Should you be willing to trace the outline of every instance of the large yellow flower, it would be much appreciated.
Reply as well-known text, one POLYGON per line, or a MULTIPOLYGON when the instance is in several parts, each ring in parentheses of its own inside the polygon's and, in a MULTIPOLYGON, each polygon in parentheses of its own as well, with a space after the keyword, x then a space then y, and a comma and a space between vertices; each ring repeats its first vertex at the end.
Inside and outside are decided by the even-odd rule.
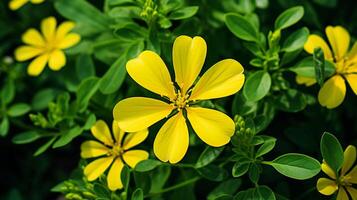
POLYGON ((18 9, 27 3, 30 2, 34 4, 39 4, 45 1, 43 0, 11 0, 9 3, 9 8, 12 10, 16 10, 18 9))
POLYGON ((134 97, 125 99, 117 103, 113 111, 114 118, 122 129, 128 131, 137 131, 148 127, 164 118, 169 118, 159 131, 154 142, 154 153, 161 161, 173 163, 177 163, 184 157, 189 145, 189 137, 187 119, 199 138, 209 145, 216 147, 224 145, 228 143, 235 130, 235 126, 233 120, 223 113, 215 110, 194 106, 190 107, 197 101, 218 98, 228 96, 233 94, 240 90, 244 82, 243 68, 240 63, 232 59, 226 59, 217 63, 205 72, 195 85, 194 84, 201 70, 205 60, 207 48, 204 38, 199 37, 178 36, 173 45, 173 63, 175 75, 175 82, 173 83, 171 79, 170 74, 162 59, 155 53, 151 51, 144 51, 136 58, 128 61, 126 68, 129 75, 139 84, 150 91, 160 95, 167 100, 163 101, 142 97, 134 97))
POLYGON ((114 191, 123 187, 121 180, 121 172, 125 162, 127 164, 131 167, 134 168, 137 163, 148 158, 149 154, 143 150, 128 150, 131 148, 139 144, 145 140, 148 135, 148 131, 147 129, 140 131, 126 134, 119 128, 118 123, 113 122, 112 126, 113 138, 111 134, 109 128, 105 122, 99 119, 91 129, 92 135, 103 143, 92 140, 83 142, 81 146, 81 158, 90 158, 102 156, 103 157, 98 158, 87 165, 84 169, 84 173, 88 180, 92 181, 96 179, 108 169, 111 164, 112 165, 107 176, 107 181, 109 189, 114 191))
POLYGON ((48 62, 49 68, 55 71, 57 71, 64 67, 66 63, 66 58, 63 50, 73 46, 79 42, 80 38, 79 34, 69 32, 74 28, 75 24, 69 21, 61 23, 56 29, 57 23, 55 17, 48 17, 42 21, 41 26, 42 35, 36 29, 32 28, 28 30, 23 34, 22 39, 26 45, 18 47, 15 51, 15 57, 17 61, 25 61, 36 57, 30 64, 28 67, 28 74, 32 76, 36 76, 40 74, 43 70, 48 62))
POLYGON ((326 195, 333 195, 338 189, 337 200, 349 200, 347 192, 348 192, 353 200, 357 200, 357 189, 353 188, 351 184, 357 184, 357 165, 353 166, 355 162, 356 158, 356 149, 353 145, 349 145, 346 149, 344 153, 344 160, 342 168, 338 174, 336 174, 324 161, 321 166, 323 172, 327 174, 331 179, 327 178, 319 178, 317 184, 317 188, 320 193, 326 195))
MULTIPOLYGON (((355 43, 349 53, 347 53, 349 48, 350 40, 350 36, 347 30, 340 26, 328 26, 325 30, 327 37, 332 48, 332 52, 328 45, 320 36, 313 34, 309 36, 307 41, 304 46, 305 51, 312 54, 315 48, 320 47, 324 53, 325 59, 335 63, 336 73, 325 82, 320 90, 318 95, 318 99, 321 105, 326 107, 330 109, 334 108, 340 105, 343 101, 345 97, 346 91, 346 86, 345 81, 346 79, 355 94, 357 94, 357 43, 355 43)), ((300 84, 305 84, 308 86, 313 84, 317 81, 310 78, 297 76, 297 82, 300 84)))

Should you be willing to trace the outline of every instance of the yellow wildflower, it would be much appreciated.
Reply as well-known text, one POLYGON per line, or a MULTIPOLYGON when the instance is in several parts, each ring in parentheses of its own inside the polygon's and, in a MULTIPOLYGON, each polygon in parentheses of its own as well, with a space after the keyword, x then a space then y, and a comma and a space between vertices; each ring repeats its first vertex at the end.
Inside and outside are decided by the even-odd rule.
POLYGON ((347 192, 348 192, 352 200, 357 200, 357 189, 353 188, 351 184, 357 184, 357 164, 352 168, 355 162, 356 158, 356 149, 353 145, 349 145, 346 149, 344 153, 344 160, 342 168, 339 173, 340 174, 336 174, 324 161, 321 165, 322 171, 331 178, 319 178, 317 182, 317 188, 320 193, 326 195, 331 195, 338 191, 337 196, 337 200, 348 200, 349 198, 347 192))
POLYGON ((27 71, 29 75, 33 76, 37 76, 41 73, 48 62, 49 68, 55 71, 57 71, 64 67, 66 63, 66 58, 63 50, 73 46, 79 42, 80 38, 79 34, 69 32, 74 28, 75 24, 69 21, 61 23, 56 29, 57 23, 55 17, 48 17, 42 21, 41 26, 42 35, 36 29, 32 28, 28 30, 23 34, 22 39, 25 45, 18 47, 15 51, 15 57, 17 61, 25 61, 30 59, 36 57, 29 65, 27 71))
POLYGON ((9 8, 12 10, 16 10, 18 9, 27 3, 30 2, 34 4, 39 4, 45 1, 43 0, 11 0, 9 3, 9 8))
POLYGON ((113 122, 112 124, 113 138, 110 132, 108 125, 103 120, 98 120, 91 129, 92 135, 102 143, 92 140, 83 142, 81 146, 81 158, 90 158, 102 156, 103 157, 98 158, 87 165, 84 169, 84 173, 88 180, 92 181, 96 179, 108 169, 111 164, 112 164, 107 177, 108 188, 113 191, 123 187, 121 180, 121 172, 125 162, 127 164, 133 169, 137 163, 148 158, 149 154, 143 150, 128 150, 131 148, 139 144, 145 140, 148 135, 148 131, 147 129, 140 131, 126 134, 119 128, 118 123, 113 122))
POLYGON ((189 136, 186 118, 199 138, 209 145, 216 147, 224 145, 228 143, 235 130, 235 126, 233 120, 223 113, 215 110, 194 106, 190 107, 197 101, 218 98, 228 96, 233 94, 240 90, 244 82, 243 68, 240 63, 232 59, 226 59, 217 63, 205 72, 195 85, 194 84, 201 70, 205 60, 207 48, 205 40, 200 37, 179 36, 175 41, 173 45, 173 63, 175 75, 175 84, 171 80, 170 74, 165 64, 159 55, 151 51, 144 51, 136 58, 128 61, 126 68, 129 75, 139 84, 150 91, 160 95, 166 99, 166 101, 162 101, 150 98, 140 97, 134 97, 125 99, 117 103, 113 111, 114 118, 122 129, 128 131, 137 131, 148 127, 164 118, 169 118, 159 131, 154 142, 154 153, 161 161, 173 163, 179 162, 185 155, 189 145, 189 136))
MULTIPOLYGON (((304 46, 305 51, 312 54, 315 48, 320 47, 324 53, 325 59, 335 63, 336 73, 325 82, 320 90, 318 95, 318 99, 321 105, 326 107, 330 109, 334 108, 340 105, 343 101, 345 97, 346 91, 346 86, 345 81, 346 79, 355 94, 357 94, 357 43, 355 43, 349 53, 347 53, 349 48, 350 40, 350 36, 347 30, 340 26, 328 26, 325 30, 327 37, 332 48, 332 52, 328 45, 320 36, 313 34, 309 36, 307 41, 304 46)), ((300 84, 305 84, 308 86, 316 83, 316 80, 312 78, 298 76, 296 81, 300 84)))

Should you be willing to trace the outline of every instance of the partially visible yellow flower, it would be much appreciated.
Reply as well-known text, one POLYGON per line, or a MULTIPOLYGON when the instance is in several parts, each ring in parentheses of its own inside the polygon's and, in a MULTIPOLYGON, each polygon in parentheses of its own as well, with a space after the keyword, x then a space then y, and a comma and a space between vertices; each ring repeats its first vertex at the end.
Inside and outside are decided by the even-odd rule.
POLYGON ((138 57, 127 62, 126 67, 128 74, 139 84, 145 88, 165 98, 166 102, 150 98, 140 97, 134 97, 125 99, 117 103, 113 111, 114 118, 122 129, 128 131, 137 131, 149 127, 164 118, 169 118, 158 132, 154 142, 154 153, 161 161, 173 163, 177 163, 183 158, 187 151, 189 144, 189 136, 188 125, 190 125, 202 141, 211 146, 217 147, 227 144, 234 133, 235 125, 232 119, 223 113, 212 109, 203 108, 195 105, 196 101, 219 98, 231 95, 237 92, 242 88, 245 77, 243 73, 244 70, 240 63, 232 59, 226 59, 219 62, 214 65, 204 73, 200 79, 194 84, 203 66, 205 60, 207 48, 205 40, 200 37, 179 36, 175 41, 173 45, 173 64, 175 76, 175 82, 172 82, 169 71, 160 56, 151 51, 144 51, 138 57))
POLYGON ((319 178, 317 182, 317 188, 320 193, 326 195, 331 195, 338 191, 337 200, 349 200, 348 192, 352 200, 357 200, 357 189, 353 188, 352 184, 357 184, 357 165, 353 166, 355 162, 356 158, 356 149, 353 145, 349 145, 346 149, 344 153, 344 160, 343 165, 341 169, 337 175, 324 161, 321 165, 322 171, 331 178, 319 178))
POLYGON ((12 10, 16 10, 18 9, 27 3, 30 2, 34 4, 39 4, 45 1, 43 0, 11 0, 9 3, 9 8, 12 10))
POLYGON ((55 71, 57 71, 64 67, 66 63, 66 58, 63 50, 73 46, 80 41, 80 35, 73 33, 69 32, 74 28, 75 24, 69 21, 61 23, 57 29, 57 23, 55 17, 48 17, 42 21, 41 25, 41 29, 42 35, 36 29, 32 28, 26 31, 22 36, 22 40, 26 45, 18 47, 15 51, 15 59, 18 61, 25 61, 31 59, 35 57, 28 67, 27 71, 29 75, 34 76, 38 76, 44 69, 48 61, 49 68, 55 71))
MULTIPOLYGON (((346 79, 355 94, 357 95, 357 42, 353 45, 352 49, 348 52, 349 47, 350 43, 350 36, 347 30, 340 26, 328 26, 325 30, 327 37, 332 48, 332 52, 326 42, 320 36, 313 34, 309 36, 307 41, 304 46, 305 51, 311 54, 313 53, 314 49, 320 47, 324 53, 325 59, 335 63, 336 73, 324 83, 318 94, 318 99, 320 104, 330 109, 334 108, 340 105, 343 101, 345 97, 346 91, 346 86, 345 81, 346 79)), ((317 81, 313 78, 297 76, 297 83, 304 84, 308 86, 313 85, 317 81)))
POLYGON ((101 156, 87 165, 84 169, 84 173, 88 180, 92 181, 96 179, 108 169, 111 164, 111 166, 107 178, 108 188, 113 191, 123 187, 121 180, 121 172, 125 162, 133 169, 137 163, 148 158, 149 154, 143 150, 128 150, 131 148, 139 144, 145 140, 148 135, 148 131, 147 129, 140 131, 126 134, 119 128, 118 124, 114 120, 112 124, 113 138, 110 132, 108 125, 103 120, 98 120, 91 129, 92 135, 102 143, 92 140, 83 142, 81 146, 81 158, 92 158, 101 156))

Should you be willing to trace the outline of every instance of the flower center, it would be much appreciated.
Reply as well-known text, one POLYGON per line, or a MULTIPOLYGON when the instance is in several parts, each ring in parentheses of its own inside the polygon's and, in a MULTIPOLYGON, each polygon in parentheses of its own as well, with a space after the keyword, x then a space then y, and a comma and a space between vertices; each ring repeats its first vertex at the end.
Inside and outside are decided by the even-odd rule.
POLYGON ((112 155, 116 157, 117 157, 121 156, 124 152, 124 148, 123 150, 118 143, 115 143, 112 148, 112 150, 111 148, 108 152, 108 156, 112 156, 112 155))
POLYGON ((179 89, 176 93, 176 96, 174 100, 172 100, 172 102, 175 108, 179 109, 177 110, 179 111, 189 106, 188 103, 189 102, 188 97, 190 95, 183 95, 179 89))
POLYGON ((341 176, 338 180, 338 184, 342 186, 352 186, 352 184, 350 182, 350 177, 346 176, 341 176))

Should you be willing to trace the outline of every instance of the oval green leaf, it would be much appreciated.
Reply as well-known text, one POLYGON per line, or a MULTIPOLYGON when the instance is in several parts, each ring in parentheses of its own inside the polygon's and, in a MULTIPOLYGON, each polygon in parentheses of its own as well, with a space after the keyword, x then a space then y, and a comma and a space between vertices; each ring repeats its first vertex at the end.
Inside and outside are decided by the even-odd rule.
POLYGON ((275 22, 275 30, 280 29, 284 29, 296 23, 303 17, 304 13, 304 8, 301 6, 298 6, 288 9, 279 15, 275 22))
POLYGON ((271 85, 271 78, 268 72, 262 70, 258 71, 257 71, 250 75, 246 81, 245 85, 243 89, 243 94, 248 101, 257 101, 261 99, 267 95, 270 89, 271 85))

